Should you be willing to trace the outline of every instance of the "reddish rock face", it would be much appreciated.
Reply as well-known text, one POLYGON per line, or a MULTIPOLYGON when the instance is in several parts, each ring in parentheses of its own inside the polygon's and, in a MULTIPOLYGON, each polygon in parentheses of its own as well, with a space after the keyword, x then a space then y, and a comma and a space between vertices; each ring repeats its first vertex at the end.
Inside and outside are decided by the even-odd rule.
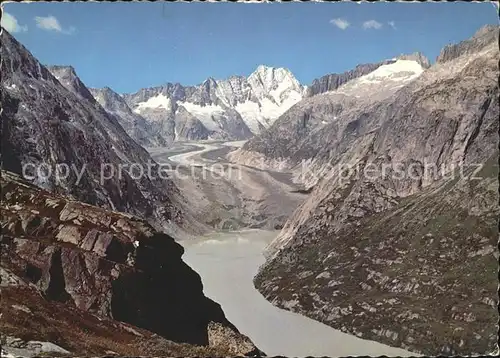
POLYGON ((228 345, 242 348, 236 354, 246 354, 255 349, 252 343, 245 337, 226 319, 220 306, 203 295, 203 289, 200 277, 182 261, 183 248, 167 235, 156 231, 144 221, 129 215, 110 211, 60 197, 34 187, 10 172, 2 172, 2 266, 12 271, 18 276, 36 286, 45 299, 116 320, 126 322, 156 333, 169 340, 207 346, 212 341, 233 340, 230 335, 239 337, 242 344, 232 343, 228 345), (209 332, 214 323, 226 330, 218 328, 217 332, 233 332, 226 337, 212 338, 209 342, 209 332))

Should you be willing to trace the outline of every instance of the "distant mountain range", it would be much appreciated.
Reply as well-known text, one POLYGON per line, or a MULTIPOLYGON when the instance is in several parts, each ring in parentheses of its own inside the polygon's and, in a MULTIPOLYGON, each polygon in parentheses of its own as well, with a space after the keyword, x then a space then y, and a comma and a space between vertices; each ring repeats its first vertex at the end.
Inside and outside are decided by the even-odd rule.
MULTIPOLYGON (((341 74, 330 74, 315 80, 310 87, 302 85, 288 69, 260 65, 249 77, 233 76, 223 80, 208 79, 198 86, 186 86, 169 83, 157 87, 145 88, 131 94, 118 94, 108 87, 100 89, 93 88, 79 94, 84 98, 94 97, 106 111, 113 115, 129 135, 138 143, 145 147, 165 146, 175 141, 214 139, 233 140, 248 139, 268 128, 290 108, 305 98, 333 90, 349 81, 374 71, 381 66, 390 64, 400 60, 412 61, 418 64, 414 69, 429 67, 429 61, 422 55, 417 53, 412 55, 404 55, 375 64, 358 65, 354 70, 341 74)), ((48 66, 64 85, 75 82, 73 89, 78 92, 81 87, 73 79, 78 77, 71 66, 48 66)))

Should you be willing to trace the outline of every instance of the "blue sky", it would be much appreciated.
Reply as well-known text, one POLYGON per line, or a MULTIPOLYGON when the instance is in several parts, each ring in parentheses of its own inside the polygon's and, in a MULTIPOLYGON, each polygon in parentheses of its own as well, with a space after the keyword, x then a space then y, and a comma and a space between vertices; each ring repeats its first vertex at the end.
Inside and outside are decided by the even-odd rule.
POLYGON ((498 24, 498 13, 492 4, 458 2, 452 3, 313 3, 278 3, 256 4, 222 3, 55 3, 11 3, 3 5, 5 13, 1 23, 44 64, 72 65, 82 80, 90 87, 108 86, 121 93, 136 91, 141 88, 170 82, 191 85, 200 83, 209 76, 219 79, 235 74, 248 76, 260 64, 289 68, 301 83, 309 84, 313 79, 329 73, 346 71, 361 63, 377 62, 403 53, 422 52, 433 61, 443 46, 468 38, 484 24, 498 24))

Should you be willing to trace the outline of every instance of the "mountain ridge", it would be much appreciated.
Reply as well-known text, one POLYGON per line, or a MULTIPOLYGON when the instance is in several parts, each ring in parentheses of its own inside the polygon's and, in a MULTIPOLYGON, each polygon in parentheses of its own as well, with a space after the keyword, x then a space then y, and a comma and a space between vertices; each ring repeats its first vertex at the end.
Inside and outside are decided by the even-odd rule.
POLYGON ((2 356, 4 348, 22 348, 22 340, 48 340, 69 349, 72 355, 102 355, 111 350, 118 354, 129 355, 132 350, 137 355, 152 350, 151 354, 163 356, 176 355, 262 355, 248 337, 242 334, 226 317, 220 305, 204 295, 201 277, 183 261, 184 248, 168 235, 157 231, 144 220, 125 213, 118 213, 86 204, 40 189, 13 173, 2 170, 0 178, 2 198, 1 204, 2 242, 0 273, 2 280, 2 308, 7 307, 0 323, 1 336, 12 338, 2 342, 2 356), (134 340, 147 346, 135 348, 134 340), (14 337, 12 344, 5 344, 14 337))
POLYGON ((429 59, 417 52, 412 54, 403 54, 391 59, 374 64, 357 65, 355 69, 339 74, 330 74, 314 80, 311 86, 302 85, 288 68, 260 65, 248 76, 232 75, 224 79, 209 77, 198 85, 184 86, 179 83, 168 82, 163 85, 143 88, 133 93, 120 94, 133 112, 145 118, 148 122, 147 126, 154 128, 154 133, 168 143, 180 140, 215 139, 236 140, 247 139, 259 134, 272 125, 277 118, 303 99, 334 90, 351 80, 372 72, 383 65, 392 63, 398 59, 414 60, 426 69, 429 65, 429 59), (179 113, 180 106, 185 109, 179 113), (189 120, 186 127, 187 112, 189 120))
POLYGON ((136 142, 144 147, 165 146, 169 143, 164 138, 157 134, 145 118, 134 112, 129 108, 123 97, 108 87, 105 87, 101 89, 89 88, 91 94, 101 105, 106 111, 116 116, 116 117, 120 124, 125 130, 136 142))

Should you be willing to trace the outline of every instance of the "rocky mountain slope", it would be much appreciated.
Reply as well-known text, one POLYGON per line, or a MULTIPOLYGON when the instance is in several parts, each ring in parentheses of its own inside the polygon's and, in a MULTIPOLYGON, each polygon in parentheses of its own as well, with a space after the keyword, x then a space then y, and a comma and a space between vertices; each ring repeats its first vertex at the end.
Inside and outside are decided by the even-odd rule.
MULTIPOLYGON (((221 139, 230 140, 247 139, 270 127, 278 117, 304 98, 334 90, 351 80, 371 73, 380 66, 394 63, 398 60, 415 61, 424 68, 429 67, 429 61, 419 53, 402 56, 375 64, 358 65, 354 70, 341 74, 332 74, 313 81, 312 86, 302 86, 288 69, 274 68, 261 65, 247 78, 240 76, 232 76, 224 80, 209 78, 198 86, 186 86, 168 83, 163 86, 142 89, 136 93, 112 96, 108 95, 105 101, 102 94, 109 89, 92 90, 98 101, 107 109, 116 114, 116 107, 124 107, 123 102, 125 100, 134 113, 146 119, 146 123, 136 120, 132 123, 140 123, 135 131, 143 132, 139 136, 131 132, 129 120, 125 121, 124 127, 133 138, 140 138, 145 145, 157 146, 161 143, 154 139, 149 144, 143 140, 149 137, 160 138, 169 143, 175 141, 209 139, 221 139)), ((127 109, 125 114, 126 118, 132 117, 127 109)))
POLYGON ((1 37, 2 77, 2 156, 4 169, 19 173, 25 169, 24 177, 32 177, 36 185, 57 193, 63 193, 81 201, 119 211, 131 213, 150 220, 156 227, 173 232, 179 227, 187 227, 195 231, 199 228, 183 206, 183 198, 170 179, 158 175, 158 167, 147 152, 129 136, 121 126, 117 117, 104 110, 77 76, 71 67, 58 66, 48 69, 39 63, 24 46, 19 43, 3 28, 1 37), (141 175, 141 167, 145 174, 150 167, 152 175, 141 175))
POLYGON ((141 355, 145 353, 166 356, 250 355, 260 353, 250 340, 244 336, 226 319, 220 306, 204 296, 200 277, 182 261, 183 248, 167 235, 157 231, 145 221, 131 215, 113 212, 55 195, 40 189, 10 172, 2 171, 1 181, 2 191, 1 205, 2 247, 1 253, 2 317, 0 328, 3 337, 9 337, 2 349, 30 349, 35 344, 31 341, 49 342, 75 355, 101 354, 141 355))
POLYGON ((267 251, 268 260, 255 278, 256 287, 275 305, 301 313, 352 334, 429 355, 449 354, 489 354, 496 349, 498 314, 497 278, 498 260, 498 135, 499 99, 498 76, 498 26, 489 26, 482 29, 471 39, 443 50, 436 64, 425 70, 399 74, 405 79, 401 86, 388 85, 379 75, 350 81, 336 90, 306 99, 279 118, 270 129, 244 146, 246 153, 240 151, 239 160, 254 160, 275 167, 280 163, 296 170, 297 176, 311 192, 308 198, 295 212, 267 251), (378 82, 386 88, 367 99, 355 96, 378 82))
POLYGON ((287 69, 260 66, 247 78, 240 76, 233 76, 224 80, 208 79, 198 86, 186 86, 168 83, 164 86, 142 89, 136 93, 124 95, 124 99, 135 112, 146 118, 155 132, 168 140, 224 139, 233 140, 246 139, 270 126, 276 118, 303 98, 304 88, 287 69))

